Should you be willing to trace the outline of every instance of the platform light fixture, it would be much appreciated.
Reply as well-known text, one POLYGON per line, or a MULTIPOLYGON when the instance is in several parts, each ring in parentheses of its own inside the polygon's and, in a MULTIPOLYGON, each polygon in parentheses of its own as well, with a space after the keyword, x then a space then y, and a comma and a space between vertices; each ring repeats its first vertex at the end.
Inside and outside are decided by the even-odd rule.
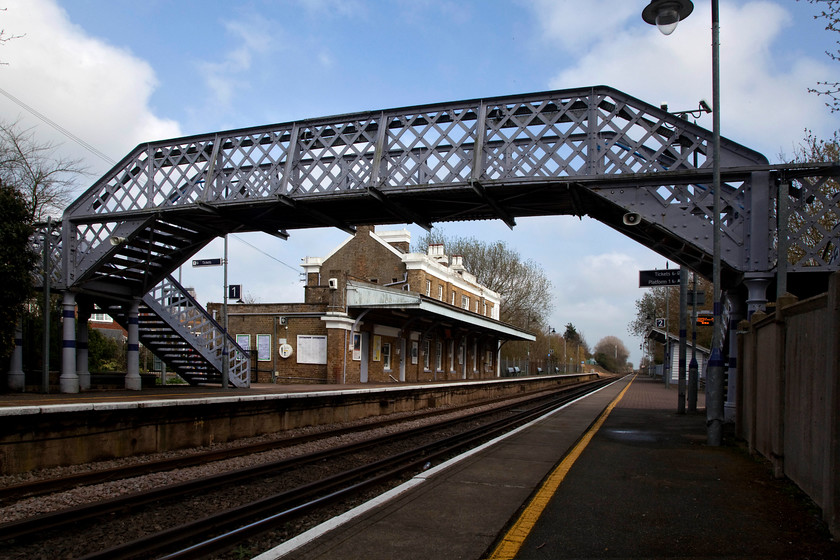
POLYGON ((651 0, 650 4, 643 10, 642 14, 643 20, 649 24, 654 25, 665 35, 670 35, 676 28, 679 22, 685 19, 692 12, 694 7, 691 0, 651 0))

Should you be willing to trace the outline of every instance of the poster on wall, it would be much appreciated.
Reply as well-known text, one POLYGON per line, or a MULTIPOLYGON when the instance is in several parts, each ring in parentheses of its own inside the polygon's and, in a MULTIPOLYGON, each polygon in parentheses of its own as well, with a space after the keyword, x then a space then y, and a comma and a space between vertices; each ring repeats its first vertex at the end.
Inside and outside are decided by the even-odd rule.
POLYGON ((356 332, 353 336, 352 353, 352 360, 357 361, 361 361, 361 334, 356 332))
POLYGON ((373 354, 372 361, 377 362, 381 361, 381 356, 382 340, 380 335, 373 335, 373 354))
POLYGON ((271 335, 265 334, 256 334, 257 354, 258 361, 271 361, 271 335))
POLYGON ((297 335, 297 363, 302 364, 327 364, 327 335, 297 335))
POLYGON ((236 342, 241 348, 247 352, 251 350, 251 338, 250 334, 237 334, 235 338, 236 342))

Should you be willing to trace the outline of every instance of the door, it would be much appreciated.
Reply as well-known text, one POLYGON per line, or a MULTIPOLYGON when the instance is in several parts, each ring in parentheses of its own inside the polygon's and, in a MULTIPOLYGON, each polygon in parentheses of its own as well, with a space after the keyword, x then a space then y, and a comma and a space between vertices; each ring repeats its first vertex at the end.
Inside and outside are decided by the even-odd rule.
POLYGON ((399 382, 405 382, 406 360, 406 340, 402 337, 399 341, 400 348, 399 355, 399 382))
POLYGON ((368 367, 370 358, 369 337, 369 333, 365 332, 361 332, 361 349, 360 372, 360 381, 365 384, 368 380, 368 367))

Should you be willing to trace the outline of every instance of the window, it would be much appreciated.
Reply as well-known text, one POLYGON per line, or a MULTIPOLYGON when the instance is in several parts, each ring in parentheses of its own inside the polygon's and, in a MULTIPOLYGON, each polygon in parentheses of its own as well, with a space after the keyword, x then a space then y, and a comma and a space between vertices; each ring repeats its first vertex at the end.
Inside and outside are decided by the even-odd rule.
POLYGON ((385 371, 391 370, 391 343, 384 343, 382 346, 381 352, 384 369, 385 371))
POLYGON ((483 315, 487 316, 487 305, 486 300, 483 304, 483 315))
POLYGON ((436 371, 443 371, 443 345, 441 341, 436 341, 436 371))
POLYGON ((451 295, 451 299, 450 304, 454 306, 455 305, 456 297, 456 293, 453 289, 453 291, 451 295))
POLYGON ((424 364, 424 369, 428 371, 430 368, 430 342, 427 338, 423 342, 424 364))
POLYGON ((425 295, 428 297, 432 296, 431 295, 431 282, 430 280, 426 280, 426 291, 425 295))
POLYGON ((469 305, 470 301, 468 296, 462 296, 462 308, 466 310, 469 310, 469 305))
POLYGON ((450 366, 450 371, 455 371, 455 365, 454 344, 454 340, 449 340, 448 349, 448 355, 450 366))
POLYGON ((438 287, 438 300, 443 301, 444 294, 443 293, 443 285, 439 284, 438 287))
POLYGON ((417 341, 411 341, 411 361, 412 365, 418 364, 418 359, 419 345, 417 341))
POLYGON ((475 313, 479 313, 479 301, 480 300, 476 299, 475 304, 475 313))

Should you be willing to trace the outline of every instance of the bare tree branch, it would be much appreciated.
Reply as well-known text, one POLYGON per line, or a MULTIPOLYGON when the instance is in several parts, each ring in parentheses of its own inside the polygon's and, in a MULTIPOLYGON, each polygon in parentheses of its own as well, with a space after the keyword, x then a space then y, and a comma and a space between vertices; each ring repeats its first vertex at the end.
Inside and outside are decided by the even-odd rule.
POLYGON ((419 240, 417 250, 424 253, 430 244, 443 243, 448 254, 462 256, 464 266, 468 272, 475 275, 479 283, 500 294, 502 301, 500 320, 524 328, 535 329, 544 323, 553 306, 551 294, 552 286, 541 267, 532 260, 524 261, 517 252, 511 249, 503 241, 485 242, 472 237, 466 238, 446 238, 442 233, 434 232, 419 240))
MULTIPOLYGON (((836 33, 840 30, 840 0, 806 0, 810 3, 817 5, 824 6, 819 15, 815 15, 813 19, 823 19, 827 21, 825 30, 836 33)), ((826 82, 817 82, 818 88, 808 88, 809 92, 822 96, 826 96, 831 100, 825 103, 832 113, 840 111, 840 82, 824 81, 826 82)), ((831 60, 840 61, 840 49, 834 52, 828 51, 824 52, 831 60)), ((840 41, 836 41, 836 44, 840 45, 840 41)))
POLYGON ((55 157, 56 146, 51 143, 40 143, 35 137, 33 129, 21 129, 17 122, 9 124, 0 121, 0 179, 3 184, 15 188, 24 196, 32 221, 36 222, 45 220, 47 216, 59 216, 72 199, 72 194, 77 176, 86 172, 78 159, 55 157))

